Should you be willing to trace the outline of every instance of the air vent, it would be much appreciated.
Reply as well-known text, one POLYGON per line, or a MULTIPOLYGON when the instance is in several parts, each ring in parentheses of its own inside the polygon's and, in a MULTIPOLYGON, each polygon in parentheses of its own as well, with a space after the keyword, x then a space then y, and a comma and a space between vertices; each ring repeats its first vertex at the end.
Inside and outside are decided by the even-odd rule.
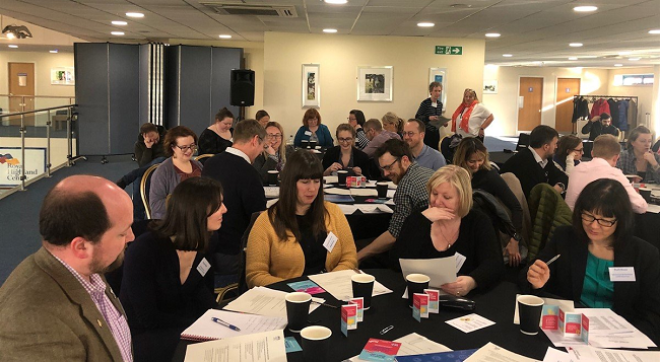
POLYGON ((209 8, 218 14, 227 15, 242 15, 265 16, 292 17, 298 17, 294 6, 280 5, 265 5, 267 4, 254 5, 239 3, 207 2, 201 2, 199 3, 209 8))

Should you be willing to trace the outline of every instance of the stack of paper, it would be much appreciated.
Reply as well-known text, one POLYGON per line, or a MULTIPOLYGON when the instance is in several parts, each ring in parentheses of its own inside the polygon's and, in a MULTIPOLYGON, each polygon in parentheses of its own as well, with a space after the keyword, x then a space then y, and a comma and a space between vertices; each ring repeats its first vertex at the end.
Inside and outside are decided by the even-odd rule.
MULTIPOLYGON (((352 287, 351 276, 357 274, 357 272, 353 270, 343 270, 334 272, 319 274, 308 276, 309 279, 313 281, 337 299, 347 301, 352 298, 352 287)), ((392 290, 387 288, 377 281, 375 281, 372 297, 385 294, 392 293, 392 290)))
POLYGON ((343 189, 333 187, 324 189, 324 192, 328 194, 339 195, 361 196, 366 197, 377 197, 378 195, 377 190, 370 188, 359 188, 343 189))
POLYGON ((354 213, 358 210, 365 214, 372 213, 393 213, 393 210, 389 206, 382 204, 353 204, 355 205, 337 204, 345 215, 350 215, 354 213))
POLYGON ((208 309, 201 317, 185 330, 181 334, 182 339, 195 340, 212 340, 226 338, 235 336, 282 329, 287 325, 287 321, 286 317, 268 317, 257 315, 231 312, 213 309, 208 309), (237 327, 240 331, 234 330, 213 321, 212 318, 218 318, 225 322, 237 327))
POLYGON ((273 331, 225 339, 209 342, 188 345, 185 358, 185 362, 194 362, 205 361, 212 362, 231 361, 254 362, 287 362, 284 339, 282 330, 273 331))
POLYGON ((488 343, 473 354, 469 358, 464 361, 467 362, 489 362, 496 361, 519 362, 536 362, 537 360, 522 356, 507 350, 496 345, 492 343, 488 343))
POLYGON ((574 346, 568 348, 568 359, 564 360, 575 362, 581 361, 586 362, 655 362, 660 361, 660 352, 654 351, 647 351, 643 352, 639 351, 621 351, 596 348, 591 346, 574 346))
POLYGON ((264 186, 265 197, 268 198, 278 198, 279 196, 279 187, 275 186, 264 186))
MULTIPOLYGON (((443 345, 430 340, 423 336, 416 333, 412 333, 393 341, 395 342, 402 343, 396 355, 399 356, 408 356, 451 351, 452 350, 443 345)), ((358 357, 360 356, 355 356, 343 362, 361 362, 364 361, 358 357)))
MULTIPOLYGON (((278 317, 282 317, 286 318, 286 306, 285 297, 288 292, 279 291, 263 287, 256 287, 249 290, 223 308, 223 309, 232 311, 255 314, 266 316, 278 317)), ((313 297, 313 301, 310 306, 310 313, 321 305, 317 303, 324 303, 325 299, 313 297)))

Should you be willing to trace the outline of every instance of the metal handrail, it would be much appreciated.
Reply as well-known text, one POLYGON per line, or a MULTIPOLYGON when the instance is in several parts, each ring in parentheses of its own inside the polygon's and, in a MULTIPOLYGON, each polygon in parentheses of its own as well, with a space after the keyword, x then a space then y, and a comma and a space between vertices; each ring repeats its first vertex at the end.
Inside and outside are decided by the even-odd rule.
POLYGON ((0 114, 0 118, 5 117, 18 116, 27 114, 40 112, 53 110, 58 109, 75 107, 79 106, 76 104, 69 104, 71 105, 66 105, 53 107, 43 108, 36 110, 27 111, 4 114, 0 114))

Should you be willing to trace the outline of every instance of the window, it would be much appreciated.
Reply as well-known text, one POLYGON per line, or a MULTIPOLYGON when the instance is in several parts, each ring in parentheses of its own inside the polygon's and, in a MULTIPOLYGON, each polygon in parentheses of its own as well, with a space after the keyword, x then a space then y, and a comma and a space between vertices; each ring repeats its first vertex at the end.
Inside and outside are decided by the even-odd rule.
POLYGON ((636 86, 653 85, 654 81, 654 74, 627 74, 615 75, 614 80, 614 86, 636 86))

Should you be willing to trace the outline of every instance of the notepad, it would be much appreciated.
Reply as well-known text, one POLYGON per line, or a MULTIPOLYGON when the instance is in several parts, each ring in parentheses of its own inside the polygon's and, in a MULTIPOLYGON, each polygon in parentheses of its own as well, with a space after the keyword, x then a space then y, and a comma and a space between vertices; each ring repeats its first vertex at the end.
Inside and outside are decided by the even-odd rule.
POLYGON ((287 319, 284 317, 270 317, 258 315, 245 314, 213 309, 209 309, 190 326, 182 332, 181 337, 183 339, 198 341, 203 341, 214 340, 261 332, 264 332, 282 329, 287 325, 287 319), (239 328, 239 332, 211 321, 213 317, 220 319, 239 328))

